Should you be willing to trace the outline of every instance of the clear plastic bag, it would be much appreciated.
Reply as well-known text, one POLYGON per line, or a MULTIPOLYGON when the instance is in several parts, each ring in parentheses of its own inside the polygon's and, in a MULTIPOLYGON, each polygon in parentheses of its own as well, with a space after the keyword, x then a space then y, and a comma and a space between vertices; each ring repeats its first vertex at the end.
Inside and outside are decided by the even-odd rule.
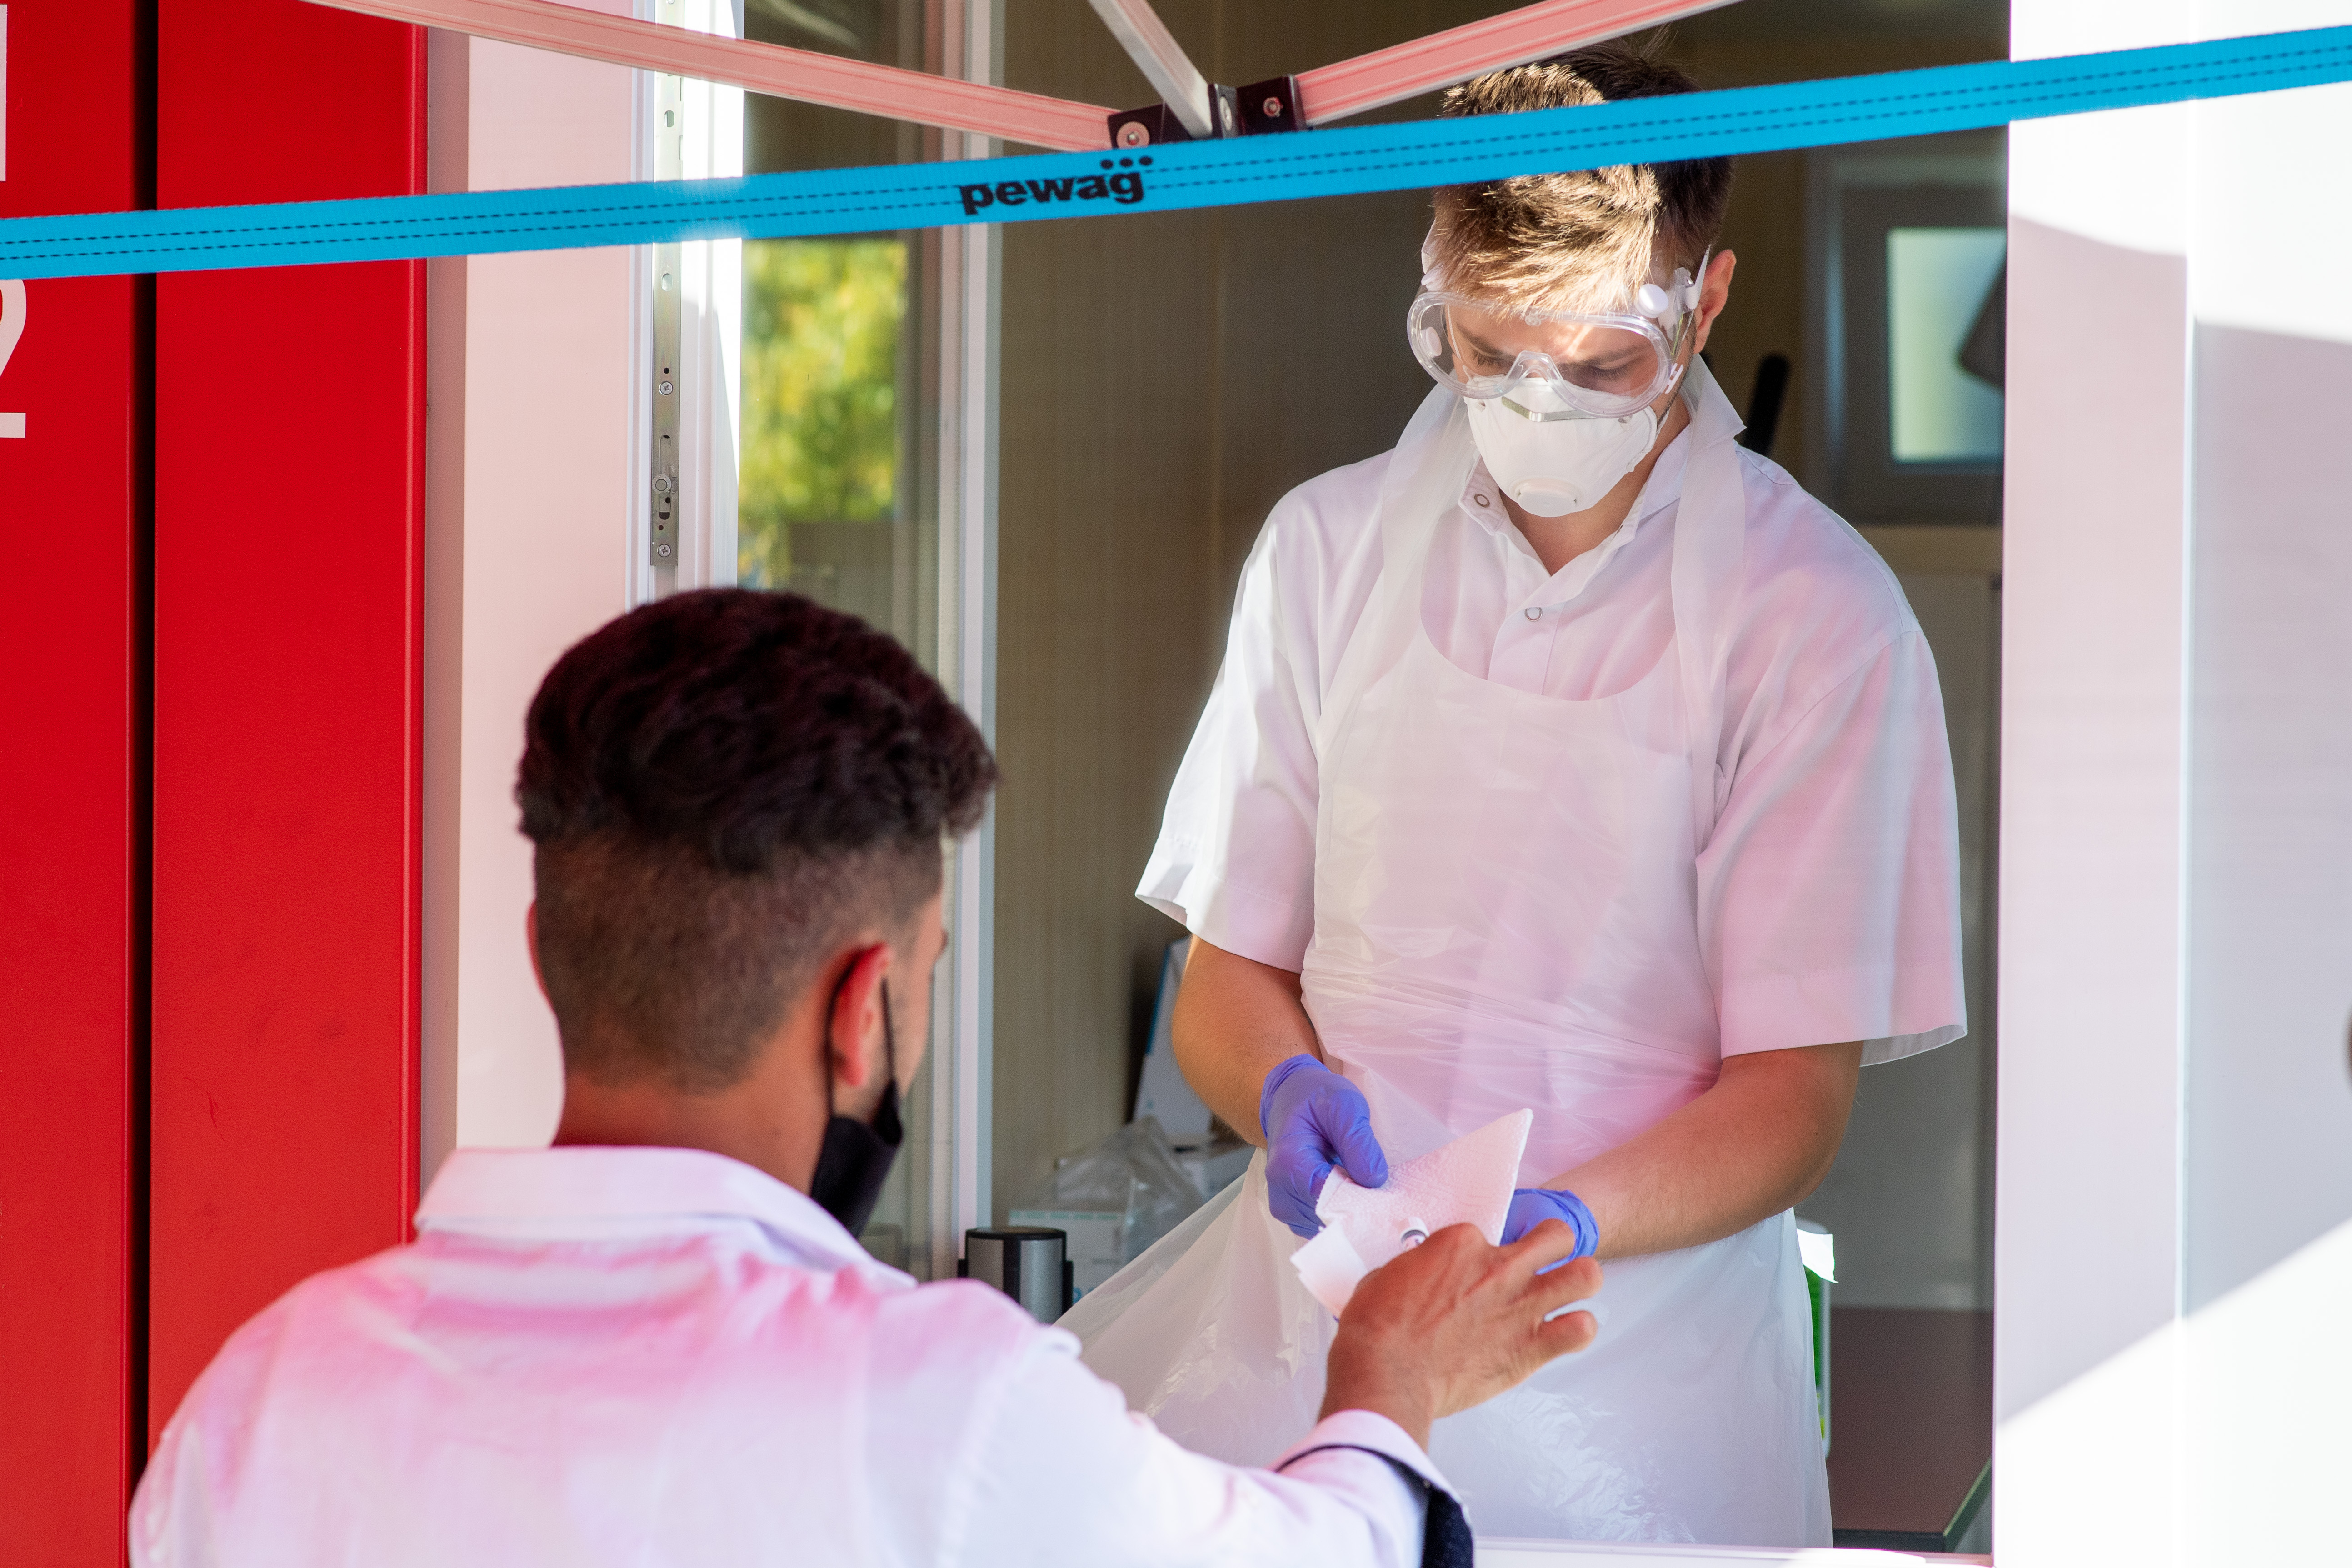
POLYGON ((1336 1321, 1302 1286, 1289 1260, 1301 1241, 1270 1216, 1262 1152, 1254 1157, 1244 1176, 1069 1310, 1058 1324, 1081 1339, 1084 1361, 1098 1374, 1122 1387, 1131 1409, 1150 1415, 1165 1433, 1193 1450, 1233 1463, 1265 1466, 1299 1440, 1316 1423, 1323 1394, 1326 1358, 1336 1321))
MULTIPOLYGON (((1791 1215, 1782 1213, 1724 1240, 1679 1252, 1610 1262, 1600 1296, 1585 1304, 1601 1322, 1601 1339, 1486 1404, 1436 1423, 1428 1447, 1482 1535, 1796 1546, 1825 1540, 1829 1526, 1808 1342, 1781 1332, 1806 1300, 1791 1215)), ((1301 1242, 1270 1215, 1260 1153, 1246 1175, 1071 1310, 1058 1324, 1080 1338, 1084 1361, 1181 1445, 1234 1464, 1265 1465, 1303 1436, 1318 1418, 1334 1319, 1307 1291, 1289 1262, 1301 1242)))
POLYGON ((1045 1188, 1024 1208, 1093 1211, 1120 1215, 1119 1254, 1124 1261, 1137 1258, 1202 1205, 1196 1184, 1179 1162, 1159 1122, 1149 1115, 1060 1160, 1045 1188))

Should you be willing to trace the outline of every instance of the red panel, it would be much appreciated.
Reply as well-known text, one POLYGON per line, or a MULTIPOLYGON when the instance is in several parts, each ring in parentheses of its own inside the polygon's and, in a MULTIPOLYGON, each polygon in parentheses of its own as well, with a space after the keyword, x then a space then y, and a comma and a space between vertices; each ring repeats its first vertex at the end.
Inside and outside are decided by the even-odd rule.
MULTIPOLYGON (((140 858, 142 851, 145 285, 118 279, 29 283, 22 336, 0 374, 0 413, 24 415, 25 437, 0 438, 0 500, 20 581, 0 613, 0 1563, 98 1566, 120 1560, 120 1518, 141 1429, 133 1339, 135 1076, 142 1026, 140 858)), ((137 206, 146 196, 139 7, 127 0, 9 6, 6 163, 0 216, 137 206)))
MULTIPOLYGON (((157 284, 151 1435, 232 1329, 304 1276, 404 1240, 415 1200, 425 273, 418 263, 168 276, 157 284)), ((421 30, 285 0, 160 0, 157 199, 169 205, 403 194, 425 188, 425 45, 421 30)))

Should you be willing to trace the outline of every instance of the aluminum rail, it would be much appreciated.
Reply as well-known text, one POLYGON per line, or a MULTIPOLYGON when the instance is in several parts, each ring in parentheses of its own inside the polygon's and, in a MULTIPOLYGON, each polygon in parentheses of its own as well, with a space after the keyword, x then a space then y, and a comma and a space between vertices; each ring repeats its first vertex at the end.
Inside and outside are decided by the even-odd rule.
POLYGON ((1086 151, 1108 148, 1110 109, 780 46, 719 37, 541 0, 308 0, 312 4, 644 69, 663 71, 814 104, 970 132, 1058 151, 1086 151))
POLYGON ((1091 5, 1158 94, 1192 137, 1204 140, 1214 134, 1208 82, 1173 38, 1146 0, 1090 0, 1091 5))
POLYGON ((1515 65, 1721 6, 1732 0, 1547 0, 1402 44, 1296 75, 1301 120, 1309 127, 1362 112, 1507 66, 1515 65))

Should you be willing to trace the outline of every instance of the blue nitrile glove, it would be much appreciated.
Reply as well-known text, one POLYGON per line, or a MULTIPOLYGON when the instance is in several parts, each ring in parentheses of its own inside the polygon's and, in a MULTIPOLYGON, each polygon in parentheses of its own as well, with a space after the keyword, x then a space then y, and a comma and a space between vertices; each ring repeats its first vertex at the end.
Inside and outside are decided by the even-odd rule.
POLYGON ((1502 1238, 1504 1246, 1517 1242, 1546 1219, 1559 1218, 1568 1224, 1575 1235, 1575 1248, 1566 1262, 1593 1255, 1598 1246, 1597 1223, 1586 1205, 1572 1193, 1559 1188, 1516 1189, 1511 1200, 1502 1238))
POLYGON ((1388 1176, 1387 1162, 1370 1123, 1369 1105, 1360 1089, 1309 1054, 1286 1058, 1266 1076, 1261 1097, 1261 1125, 1266 1140, 1269 1199, 1272 1215, 1302 1237, 1311 1237, 1322 1227, 1315 1208, 1322 1184, 1335 1166, 1343 1167, 1351 1180, 1367 1188, 1382 1186, 1388 1176))

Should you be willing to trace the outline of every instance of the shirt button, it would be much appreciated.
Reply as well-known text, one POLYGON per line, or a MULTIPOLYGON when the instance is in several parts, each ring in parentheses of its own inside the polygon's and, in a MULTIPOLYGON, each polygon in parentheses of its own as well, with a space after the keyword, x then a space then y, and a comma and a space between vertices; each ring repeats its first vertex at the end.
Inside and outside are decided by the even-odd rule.
POLYGON ((1474 493, 1474 500, 1476 505, 1482 508, 1488 507, 1491 503, 1489 498, 1484 493, 1474 493))
POLYGON ((1524 612, 1527 619, 1530 621, 1539 620, 1544 613, 1540 607, 1528 607, 1524 612))

